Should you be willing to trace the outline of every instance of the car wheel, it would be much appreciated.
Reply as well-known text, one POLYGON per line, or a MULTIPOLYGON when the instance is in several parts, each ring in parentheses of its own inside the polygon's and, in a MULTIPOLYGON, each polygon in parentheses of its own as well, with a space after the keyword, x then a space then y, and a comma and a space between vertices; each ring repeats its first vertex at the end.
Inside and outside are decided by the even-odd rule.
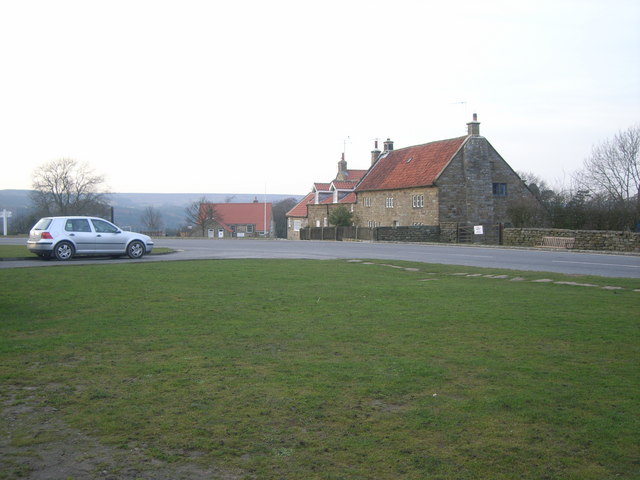
POLYGON ((57 260, 64 261, 71 259, 75 253, 73 245, 68 242, 64 241, 57 244, 54 249, 54 255, 57 260))
POLYGON ((130 243, 127 248, 127 254, 130 258, 135 259, 142 258, 145 253, 145 245, 141 242, 136 240, 130 243))

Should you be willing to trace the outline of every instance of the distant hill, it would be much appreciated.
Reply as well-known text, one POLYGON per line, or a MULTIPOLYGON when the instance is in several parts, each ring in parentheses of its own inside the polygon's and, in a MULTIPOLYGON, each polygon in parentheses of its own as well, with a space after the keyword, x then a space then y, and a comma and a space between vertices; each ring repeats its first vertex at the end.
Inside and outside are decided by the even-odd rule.
MULTIPOLYGON (((253 201, 275 203, 287 198, 301 199, 302 195, 270 194, 241 194, 219 193, 114 193, 109 195, 110 202, 114 210, 114 222, 120 226, 137 230, 143 229, 140 219, 146 207, 152 206, 160 211, 166 230, 177 229, 185 223, 185 208, 191 203, 205 197, 213 203, 247 203, 253 201)), ((0 210, 5 209, 14 213, 12 218, 29 216, 31 212, 30 190, 0 190, 0 210)))

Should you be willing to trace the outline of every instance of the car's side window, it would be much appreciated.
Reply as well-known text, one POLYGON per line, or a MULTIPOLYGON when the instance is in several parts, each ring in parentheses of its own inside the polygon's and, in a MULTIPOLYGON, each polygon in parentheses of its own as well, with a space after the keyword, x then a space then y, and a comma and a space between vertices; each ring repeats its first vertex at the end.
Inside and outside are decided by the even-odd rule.
POLYGON ((65 231, 76 232, 91 232, 91 229, 87 219, 67 219, 65 226, 65 231))
POLYGON ((92 222, 95 230, 100 233, 116 233, 119 231, 116 227, 109 223, 101 220, 93 219, 92 218, 92 222))

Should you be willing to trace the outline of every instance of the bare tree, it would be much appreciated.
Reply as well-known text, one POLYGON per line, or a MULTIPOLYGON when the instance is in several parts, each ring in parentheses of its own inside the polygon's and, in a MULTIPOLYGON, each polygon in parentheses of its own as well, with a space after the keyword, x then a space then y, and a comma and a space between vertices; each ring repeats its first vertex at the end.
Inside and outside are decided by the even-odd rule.
POLYGON ((205 236, 206 230, 214 225, 217 218, 217 213, 213 204, 208 201, 206 197, 201 197, 200 199, 193 202, 186 207, 185 210, 186 219, 188 224, 195 225, 201 228, 202 236, 205 236))
POLYGON ((592 148, 591 156, 584 161, 583 169, 576 174, 574 180, 580 188, 606 197, 613 203, 617 205, 627 204, 636 210, 636 214, 640 213, 640 125, 636 125, 616 134, 612 140, 608 140, 592 148))
POLYGON ((141 221, 142 223, 148 231, 157 232, 162 230, 163 224, 162 216, 158 209, 152 206, 145 207, 145 209, 141 217, 141 221))
POLYGON ((37 211, 43 215, 66 215, 71 214, 100 215, 105 216, 110 209, 107 202, 108 196, 104 182, 104 176, 96 174, 86 163, 78 163, 75 159, 63 158, 46 163, 39 167, 33 174, 33 187, 32 200, 37 211))

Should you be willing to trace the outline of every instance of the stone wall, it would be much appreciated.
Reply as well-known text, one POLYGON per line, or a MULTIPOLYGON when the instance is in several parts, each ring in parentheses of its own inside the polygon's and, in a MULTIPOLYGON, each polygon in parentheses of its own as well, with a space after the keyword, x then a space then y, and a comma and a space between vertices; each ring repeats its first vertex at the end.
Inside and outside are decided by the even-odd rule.
POLYGON ((353 214, 354 210, 354 204, 330 203, 332 204, 311 204, 307 206, 307 216, 308 220, 307 225, 310 227, 329 227, 329 218, 334 210, 342 206, 348 208, 353 214))
POLYGON ((471 137, 455 156, 436 181, 439 191, 439 209, 438 222, 465 223, 476 225, 487 225, 512 222, 507 212, 510 205, 524 200, 538 202, 513 170, 484 137, 471 137), (504 191, 502 195, 494 194, 493 184, 504 184, 504 191))
POLYGON ((367 227, 372 226, 398 226, 433 225, 438 223, 438 189, 431 187, 359 192, 356 207, 356 215, 359 226, 367 227), (415 205, 413 196, 420 196, 421 204, 415 205))
POLYGON ((546 229, 540 228, 505 228, 503 231, 503 245, 510 246, 536 247, 542 245, 544 237, 564 237, 575 238, 574 250, 587 250, 621 252, 629 252, 640 253, 640 233, 631 232, 609 231, 582 230, 546 229))
POLYGON ((374 230, 375 239, 378 241, 416 242, 438 242, 440 239, 440 230, 438 226, 419 226, 417 227, 399 227, 395 228, 391 227, 379 227, 374 230))

